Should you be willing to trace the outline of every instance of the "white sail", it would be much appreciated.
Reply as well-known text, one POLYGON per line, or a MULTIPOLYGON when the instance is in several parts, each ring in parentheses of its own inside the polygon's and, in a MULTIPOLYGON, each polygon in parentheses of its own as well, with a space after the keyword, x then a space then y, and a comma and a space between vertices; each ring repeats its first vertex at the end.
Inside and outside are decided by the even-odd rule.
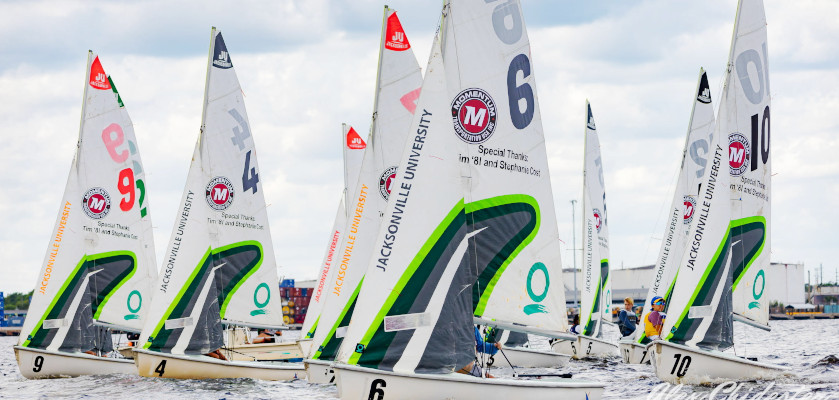
POLYGON ((650 299, 657 296, 667 299, 669 303, 675 277, 687 245, 690 225, 697 213, 699 202, 699 185, 703 176, 709 169, 708 158, 714 127, 714 113, 707 76, 704 69, 700 69, 688 130, 683 151, 679 175, 665 228, 659 255, 654 266, 647 297, 635 337, 640 343, 645 339, 643 319, 651 310, 650 299))
POLYGON ((692 241, 682 260, 664 328, 669 341, 714 349, 724 349, 733 345, 733 313, 737 312, 757 324, 765 326, 768 311, 760 289, 765 282, 763 270, 769 263, 768 237, 770 168, 769 163, 769 96, 765 17, 761 0, 743 0, 739 3, 730 53, 713 141, 714 155, 710 173, 703 180, 698 218, 693 223, 689 237, 692 241))
POLYGON ((342 124, 342 143, 344 166, 344 187, 342 191, 342 195, 332 228, 318 275, 318 282, 314 289, 314 293, 308 306, 302 329, 304 337, 312 338, 319 322, 319 317, 325 303, 325 291, 326 285, 336 259, 338 249, 349 215, 349 211, 346 207, 350 193, 354 193, 355 185, 358 181, 364 153, 367 146, 365 142, 352 127, 346 124, 342 124))
POLYGON ((600 337, 602 333, 601 325, 603 320, 610 317, 610 308, 612 301, 609 261, 609 246, 608 223, 603 165, 600 150, 599 138, 590 104, 586 101, 585 151, 584 164, 584 198, 582 209, 585 216, 583 228, 583 255, 582 286, 580 323, 583 327, 582 333, 589 336, 600 337))
POLYGON ((371 260, 356 308, 366 312, 354 315, 338 358, 340 362, 399 372, 453 371, 474 359, 474 337, 471 324, 471 315, 557 331, 566 328, 563 289, 554 210, 529 47, 519 4, 453 3, 445 5, 442 28, 433 48, 411 132, 417 132, 406 145, 395 186, 401 189, 397 198, 390 200, 377 242, 379 249, 371 260), (513 30, 503 21, 511 19, 513 30))
POLYGON ((157 276, 148 197, 145 188, 145 176, 132 123, 111 77, 106 74, 97 55, 91 52, 88 56, 82 116, 77 147, 55 224, 19 341, 20 346, 57 351, 111 351, 109 335, 102 335, 93 324, 98 322, 129 330, 139 330, 151 300, 151 287, 157 276))
POLYGON ((212 28, 201 132, 194 151, 186 184, 164 260, 154 300, 141 336, 148 341, 142 346, 147 349, 178 354, 204 354, 222 346, 221 321, 250 326, 282 326, 282 320, 277 271, 257 157, 244 103, 243 94, 221 33, 212 28))
POLYGON ((360 283, 376 245, 375 241, 387 201, 393 189, 393 182, 397 174, 397 168, 405 141, 410 134, 408 127, 414 114, 422 80, 420 69, 395 10, 385 7, 372 125, 358 180, 347 202, 348 214, 346 226, 333 267, 324 289, 325 301, 313 339, 312 358, 330 360, 334 358, 353 313, 360 283))
POLYGON ((743 242, 732 247, 734 276, 733 310, 736 314, 762 326, 768 326, 769 311, 765 270, 770 266, 771 159, 770 154, 770 85, 768 60, 766 20, 762 0, 743 0, 740 4, 729 64, 730 74, 724 94, 728 106, 719 110, 720 130, 729 146, 729 167, 732 175, 731 190, 732 235, 743 242))

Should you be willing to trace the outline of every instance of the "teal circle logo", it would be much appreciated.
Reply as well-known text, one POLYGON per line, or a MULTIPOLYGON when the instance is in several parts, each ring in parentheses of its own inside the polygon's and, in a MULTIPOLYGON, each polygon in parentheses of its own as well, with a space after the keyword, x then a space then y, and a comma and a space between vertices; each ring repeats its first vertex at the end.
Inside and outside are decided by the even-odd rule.
POLYGON ((254 292, 254 304, 259 308, 264 308, 269 303, 270 297, 270 290, 267 284, 263 282, 258 285, 254 292), (264 302, 259 302, 259 292, 263 287, 266 294, 264 302))
POLYGON ((528 274, 527 281, 527 291, 530 298, 535 302, 541 302, 547 296, 548 290, 550 283, 547 268, 543 263, 537 261, 531 268, 528 274), (545 287, 542 293, 538 295, 535 294, 532 288, 532 279, 534 275, 537 271, 541 271, 544 277, 545 281, 545 287))
POLYGON ((142 305, 142 296, 140 292, 136 290, 134 290, 128 295, 127 302, 127 307, 129 311, 129 312, 134 313, 136 314, 140 309, 142 305), (135 297, 135 295, 137 299, 137 303, 136 308, 132 307, 132 298, 135 297))
POLYGON ((764 270, 761 269, 757 274, 754 281, 753 290, 753 296, 755 300, 757 300, 761 298, 765 288, 765 275, 764 270), (757 284, 758 278, 760 278, 762 283, 760 289, 760 293, 757 293, 756 288, 757 290, 757 284))

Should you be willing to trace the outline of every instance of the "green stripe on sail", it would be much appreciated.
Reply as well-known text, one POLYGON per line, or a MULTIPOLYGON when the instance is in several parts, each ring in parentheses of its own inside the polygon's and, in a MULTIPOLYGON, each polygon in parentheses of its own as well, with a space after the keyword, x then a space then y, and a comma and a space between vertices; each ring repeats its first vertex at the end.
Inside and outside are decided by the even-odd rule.
POLYGON ((66 289, 76 286, 90 268, 95 266, 97 261, 107 262, 112 258, 129 258, 132 262, 130 272, 118 275, 105 290, 101 291, 97 299, 102 301, 98 304, 91 304, 95 309, 94 318, 98 318, 104 305, 118 288, 133 275, 136 268, 136 257, 132 251, 115 251, 89 255, 84 255, 65 281, 31 333, 27 336, 27 340, 23 343, 23 347, 41 348, 50 330, 41 329, 45 320, 58 318, 62 309, 71 298, 73 293, 66 289))
POLYGON ((690 308, 697 304, 703 303, 709 296, 713 295, 711 289, 716 281, 716 279, 708 279, 712 274, 715 278, 725 267, 723 264, 727 255, 730 250, 731 240, 730 230, 726 230, 726 234, 719 245, 714 255, 705 270, 686 306, 666 337, 666 341, 683 341, 693 323, 683 323, 688 314, 690 308))
POLYGON ((229 255, 253 250, 249 247, 255 247, 258 252, 258 256, 242 269, 238 273, 218 295, 219 304, 222 304, 220 311, 220 316, 223 320, 228 305, 233 296, 243 283, 260 268, 263 260, 263 249, 261 245, 258 241, 245 241, 225 246, 213 251, 214 255, 220 255, 225 254, 223 258, 229 255))
POLYGON ((736 289, 740 280, 746 273, 753 263, 761 254, 765 244, 766 238, 766 219, 762 216, 756 216, 735 220, 731 222, 732 237, 740 236, 748 232, 760 229, 763 231, 759 242, 746 253, 742 261, 736 265, 733 265, 735 281, 732 286, 732 291, 736 289))
POLYGON ((538 204, 535 198, 527 195, 518 194, 498 196, 466 204, 466 221, 470 226, 490 219, 518 212, 525 212, 530 214, 530 219, 525 226, 510 239, 491 260, 481 273, 473 290, 474 316, 482 316, 485 310, 488 301, 496 285, 506 268, 516 257, 533 239, 539 231, 540 223, 540 213, 538 204))
POLYGON ((383 322, 386 315, 396 315, 403 314, 409 309, 437 261, 457 232, 465 224, 464 201, 460 199, 435 229, 405 270, 362 338, 357 347, 363 347, 363 352, 354 352, 347 362, 352 365, 357 364, 375 368, 380 363, 393 339, 395 332, 384 332, 384 326, 383 322))
POLYGON ((304 337, 309 339, 313 338, 320 319, 320 315, 319 315, 313 324, 311 328, 306 334, 304 337))
POLYGON ((338 328, 342 326, 348 326, 352 316, 356 304, 357 298, 364 280, 363 276, 351 295, 341 313, 327 335, 323 343, 319 345, 311 359, 334 360, 343 338, 336 338, 335 334, 338 328))

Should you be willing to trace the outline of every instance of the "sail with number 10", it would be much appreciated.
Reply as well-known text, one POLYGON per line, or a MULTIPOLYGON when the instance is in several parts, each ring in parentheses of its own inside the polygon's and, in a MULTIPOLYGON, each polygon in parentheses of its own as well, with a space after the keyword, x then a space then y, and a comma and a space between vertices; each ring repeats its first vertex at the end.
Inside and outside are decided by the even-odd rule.
POLYGON ((138 332, 151 302, 152 288, 157 275, 148 195, 146 191, 145 176, 132 123, 112 78, 105 71, 97 55, 89 51, 81 122, 76 150, 53 231, 18 344, 15 348, 21 373, 28 378, 106 373, 131 373, 135 371, 130 360, 98 357, 114 351, 109 328, 138 332))

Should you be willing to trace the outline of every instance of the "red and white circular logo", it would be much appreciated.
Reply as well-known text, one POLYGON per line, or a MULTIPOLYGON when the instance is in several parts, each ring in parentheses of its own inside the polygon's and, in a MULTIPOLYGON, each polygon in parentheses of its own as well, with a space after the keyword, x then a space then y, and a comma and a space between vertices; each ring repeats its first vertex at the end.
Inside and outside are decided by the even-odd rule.
POLYGON ((232 204, 234 197, 234 191, 232 183, 225 177, 215 177, 207 184, 205 194, 207 204, 213 209, 217 211, 226 210, 232 204))
POLYGON ((744 135, 735 132, 730 134, 729 135, 729 158, 730 174, 733 176, 739 176, 746 172, 750 162, 751 156, 750 152, 751 152, 749 141, 744 135))
POLYGON ((379 192, 386 201, 388 199, 391 192, 391 186, 396 177, 397 166, 393 166, 388 168, 380 175, 379 184, 379 192))
POLYGON ((683 217, 684 224, 688 224, 692 221, 694 214, 696 206, 696 200, 694 196, 683 196, 683 202, 684 206, 683 217))
POLYGON ((598 233, 600 233, 602 226, 602 215, 599 209, 593 209, 593 214, 596 228, 598 233))
POLYGON ((464 141, 471 144, 476 144, 483 143, 491 137, 496 127, 496 123, 497 113, 496 104, 486 91, 476 88, 471 88, 462 91, 455 98, 451 104, 452 119, 454 127, 455 133, 464 141))
POLYGON ((90 189, 84 194, 82 202, 83 210, 87 216, 93 219, 102 219, 109 213, 111 206, 111 200, 109 195, 105 189, 99 187, 95 187, 90 189))

